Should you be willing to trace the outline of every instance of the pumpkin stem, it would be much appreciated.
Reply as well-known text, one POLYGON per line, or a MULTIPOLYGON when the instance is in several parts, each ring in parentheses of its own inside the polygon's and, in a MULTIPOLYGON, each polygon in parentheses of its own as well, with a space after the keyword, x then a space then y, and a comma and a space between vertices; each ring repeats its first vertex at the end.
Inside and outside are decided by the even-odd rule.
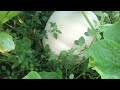
POLYGON ((88 18, 84 11, 81 11, 83 15, 92 29, 94 29, 93 25, 92 24, 88 18))

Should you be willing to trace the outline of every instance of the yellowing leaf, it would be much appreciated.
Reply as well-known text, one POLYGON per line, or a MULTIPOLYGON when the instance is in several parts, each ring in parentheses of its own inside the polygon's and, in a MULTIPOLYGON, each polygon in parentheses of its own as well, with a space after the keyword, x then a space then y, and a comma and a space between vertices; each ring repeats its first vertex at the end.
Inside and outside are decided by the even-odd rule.
POLYGON ((5 53, 3 52, 8 52, 15 49, 15 44, 14 44, 12 36, 11 36, 8 34, 4 32, 0 32, 0 52, 5 53))

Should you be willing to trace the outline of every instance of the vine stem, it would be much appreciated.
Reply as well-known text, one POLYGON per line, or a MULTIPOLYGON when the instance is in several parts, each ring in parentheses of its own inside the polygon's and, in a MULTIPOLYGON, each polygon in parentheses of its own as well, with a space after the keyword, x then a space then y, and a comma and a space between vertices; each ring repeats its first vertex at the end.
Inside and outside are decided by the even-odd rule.
POLYGON ((81 11, 81 12, 85 18, 92 29, 94 29, 93 25, 92 24, 88 18, 84 11, 81 11))
MULTIPOLYGON (((84 11, 81 11, 83 15, 92 29, 94 30, 95 29, 90 21, 84 11)), ((95 41, 96 37, 95 35, 94 38, 92 41, 90 47, 94 41, 95 41)))

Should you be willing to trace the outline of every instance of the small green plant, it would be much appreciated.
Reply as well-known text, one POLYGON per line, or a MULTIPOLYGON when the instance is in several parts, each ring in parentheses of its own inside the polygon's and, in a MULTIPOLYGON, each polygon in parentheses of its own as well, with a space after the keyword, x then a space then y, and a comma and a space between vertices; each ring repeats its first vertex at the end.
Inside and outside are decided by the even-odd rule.
POLYGON ((54 23, 50 22, 50 25, 52 29, 51 31, 53 34, 53 36, 57 39, 58 38, 58 34, 62 34, 63 33, 59 30, 58 29, 56 23, 54 23))

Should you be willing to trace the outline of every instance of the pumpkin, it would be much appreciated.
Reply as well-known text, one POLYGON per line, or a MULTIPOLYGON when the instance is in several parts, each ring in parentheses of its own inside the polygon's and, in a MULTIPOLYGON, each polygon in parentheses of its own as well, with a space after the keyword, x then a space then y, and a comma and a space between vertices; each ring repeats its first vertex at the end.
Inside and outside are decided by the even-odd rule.
MULTIPOLYGON (((52 14, 47 22, 46 26, 45 27, 47 38, 44 38, 43 40, 43 44, 44 46, 48 44, 50 49, 52 50, 50 51, 57 55, 59 55, 61 51, 66 50, 66 51, 72 49, 70 48, 75 48, 78 50, 73 53, 76 55, 82 50, 83 50, 85 46, 89 47, 94 37, 95 36, 87 36, 83 33, 87 32, 88 28, 92 29, 91 28, 91 27, 86 19, 83 14, 82 11, 54 11, 53 14, 52 14), (83 36, 85 40, 85 43, 86 44, 82 46, 75 45, 75 40, 77 40, 82 36, 83 36), (53 28, 57 30, 58 30, 58 34, 56 35, 54 35, 54 31, 53 28), (54 26, 56 27, 53 27, 54 26)), ((91 11, 84 11, 85 16, 86 15, 88 19, 91 23, 95 30, 96 29, 99 27, 99 21, 96 15, 91 11)))

